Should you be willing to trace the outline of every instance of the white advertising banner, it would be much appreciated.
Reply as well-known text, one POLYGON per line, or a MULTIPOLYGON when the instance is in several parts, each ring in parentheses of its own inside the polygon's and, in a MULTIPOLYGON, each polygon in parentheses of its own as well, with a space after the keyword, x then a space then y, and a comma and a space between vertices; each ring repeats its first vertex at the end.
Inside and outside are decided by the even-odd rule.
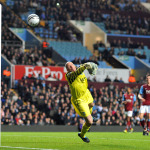
POLYGON ((91 76, 86 69, 85 72, 84 72, 87 78, 90 78, 88 79, 93 80, 93 78, 96 78, 96 81, 99 82, 104 82, 105 79, 107 75, 108 75, 112 82, 116 77, 117 77, 119 81, 121 77, 122 79, 125 83, 128 83, 129 75, 129 71, 130 73, 129 69, 103 69, 99 68, 96 75, 95 76, 91 76))

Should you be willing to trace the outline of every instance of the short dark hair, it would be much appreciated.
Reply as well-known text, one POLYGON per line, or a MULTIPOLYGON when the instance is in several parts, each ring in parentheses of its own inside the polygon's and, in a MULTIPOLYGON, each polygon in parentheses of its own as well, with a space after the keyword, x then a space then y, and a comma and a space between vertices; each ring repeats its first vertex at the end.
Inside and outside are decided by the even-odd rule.
POLYGON ((146 75, 146 79, 149 75, 150 77, 150 74, 146 75))

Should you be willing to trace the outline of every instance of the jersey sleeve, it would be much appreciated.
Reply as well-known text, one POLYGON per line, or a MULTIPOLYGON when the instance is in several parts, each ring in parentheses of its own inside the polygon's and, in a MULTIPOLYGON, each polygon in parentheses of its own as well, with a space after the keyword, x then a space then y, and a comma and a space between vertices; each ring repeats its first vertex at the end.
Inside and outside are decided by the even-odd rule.
POLYGON ((122 101, 125 101, 125 97, 123 93, 122 101))
POLYGON ((144 89, 142 85, 139 92, 139 94, 143 95, 144 93, 144 89))
POLYGON ((75 80, 77 76, 81 74, 86 68, 84 65, 82 65, 78 68, 77 69, 76 71, 67 73, 66 76, 69 82, 71 83, 75 80))
POLYGON ((136 95, 134 94, 133 100, 135 103, 136 99, 136 95))

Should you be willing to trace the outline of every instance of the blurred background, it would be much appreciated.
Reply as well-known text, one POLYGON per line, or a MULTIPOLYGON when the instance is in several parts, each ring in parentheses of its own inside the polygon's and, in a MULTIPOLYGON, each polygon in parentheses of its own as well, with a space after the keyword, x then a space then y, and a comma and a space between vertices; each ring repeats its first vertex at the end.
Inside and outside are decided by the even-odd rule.
MULTIPOLYGON (((84 121, 75 112, 70 101, 71 96, 69 88, 65 78, 66 69, 63 67, 67 61, 72 61, 77 66, 88 61, 96 63, 99 67, 97 75, 91 76, 85 71, 87 77, 89 82, 89 88, 94 98, 95 105, 93 109, 93 114, 98 120, 95 126, 109 126, 113 125, 120 126, 126 125, 124 111, 124 107, 121 103, 122 96, 125 92, 127 87, 131 87, 133 91, 137 96, 140 86, 145 83, 145 76, 150 73, 150 1, 146 0, 21 0, 0 0, 2 7, 2 39, 1 62, 1 125, 31 126, 38 125, 43 126, 60 125, 75 126, 80 130, 84 121), (28 26, 27 21, 28 15, 33 13, 39 15, 40 19, 40 24, 35 28, 28 26)), ((134 108, 132 120, 132 126, 140 126, 139 112, 140 102, 137 98, 137 104, 134 108)))

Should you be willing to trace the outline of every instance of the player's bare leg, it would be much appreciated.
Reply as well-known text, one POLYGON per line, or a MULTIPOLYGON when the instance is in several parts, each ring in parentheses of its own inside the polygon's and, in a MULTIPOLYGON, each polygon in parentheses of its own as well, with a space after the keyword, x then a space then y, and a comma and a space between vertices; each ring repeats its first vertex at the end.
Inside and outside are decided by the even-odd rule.
MULTIPOLYGON (((92 114, 94 103, 90 103, 89 105, 90 113, 92 114)), ((97 118, 93 117, 93 122, 97 122, 99 120, 97 118)))
POLYGON ((94 103, 91 103, 87 106, 89 106, 90 112, 92 115, 92 111, 93 109, 94 103))
POLYGON ((147 133, 147 129, 145 123, 144 113, 140 113, 139 118, 140 116, 140 123, 144 130, 143 131, 143 135, 146 135, 147 133))
POLYGON ((85 135, 87 131, 88 133, 88 131, 93 123, 93 119, 91 115, 88 116, 84 118, 86 122, 85 123, 82 128, 81 133, 78 133, 78 136, 85 142, 89 143, 90 141, 85 135))

